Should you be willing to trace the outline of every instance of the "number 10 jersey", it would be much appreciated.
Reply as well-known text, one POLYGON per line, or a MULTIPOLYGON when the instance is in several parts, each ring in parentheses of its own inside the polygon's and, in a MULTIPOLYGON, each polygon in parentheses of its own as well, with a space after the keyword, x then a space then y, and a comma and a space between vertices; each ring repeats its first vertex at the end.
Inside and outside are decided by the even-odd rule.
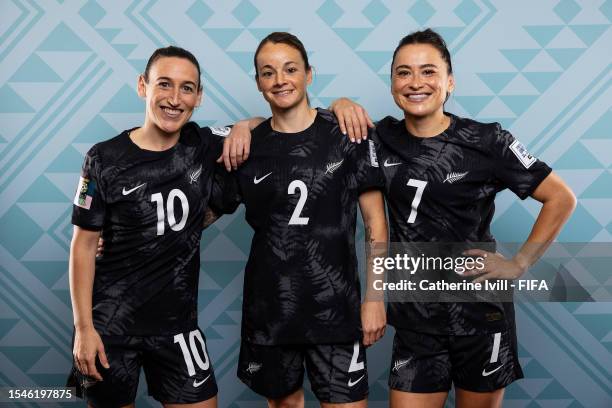
POLYGON ((109 140, 94 145, 87 154, 73 205, 72 223, 82 228, 102 232, 104 240, 104 254, 96 260, 93 294, 93 319, 96 330, 103 335, 168 335, 195 329, 197 325, 197 295, 200 258, 199 247, 205 210, 210 192, 215 159, 220 153, 223 138, 213 135, 209 128, 199 128, 194 122, 183 126, 178 144, 162 152, 143 150, 132 142, 128 130, 109 140))

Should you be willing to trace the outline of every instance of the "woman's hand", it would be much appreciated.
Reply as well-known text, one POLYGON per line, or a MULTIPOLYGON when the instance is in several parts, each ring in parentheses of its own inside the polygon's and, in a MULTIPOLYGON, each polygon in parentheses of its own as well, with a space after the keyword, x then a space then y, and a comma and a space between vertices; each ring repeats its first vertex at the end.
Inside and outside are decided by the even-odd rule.
POLYGON ((103 343, 100 336, 93 326, 85 328, 76 328, 73 354, 75 363, 79 371, 85 375, 93 378, 98 381, 104 380, 96 367, 96 355, 103 367, 107 369, 110 367, 105 352, 103 343))
POLYGON ((478 249, 472 249, 464 252, 464 255, 483 258, 484 267, 481 269, 473 269, 465 271, 462 276, 478 276, 473 282, 476 283, 491 279, 506 279, 511 280, 516 279, 523 275, 528 270, 528 265, 516 258, 510 259, 506 259, 501 253, 494 253, 478 249))
POLYGON ((217 159, 217 163, 223 163, 228 171, 235 170, 244 162, 248 159, 250 153, 251 133, 248 120, 244 120, 236 123, 232 128, 229 135, 225 138, 224 142, 222 155, 217 159))
POLYGON ((338 120, 341 131, 344 135, 348 135, 351 141, 359 143, 363 140, 367 140, 368 131, 368 127, 374 128, 374 124, 365 109, 360 105, 347 98, 339 98, 332 102, 329 108, 329 110, 333 112, 338 120))
POLYGON ((386 325, 386 316, 385 305, 383 301, 364 301, 361 306, 361 315, 363 334, 363 344, 366 346, 370 346, 384 336, 386 325))

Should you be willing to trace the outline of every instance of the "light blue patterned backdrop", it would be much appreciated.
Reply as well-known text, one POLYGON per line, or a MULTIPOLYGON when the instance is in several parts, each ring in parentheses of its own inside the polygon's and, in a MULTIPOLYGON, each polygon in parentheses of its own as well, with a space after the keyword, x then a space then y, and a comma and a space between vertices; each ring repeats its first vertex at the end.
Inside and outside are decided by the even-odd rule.
MULTIPOLYGON (((135 92, 136 78, 153 49, 173 43, 194 51, 204 68, 205 102, 193 117, 202 124, 223 125, 251 115, 269 115, 267 106, 257 91, 252 76, 252 54, 259 40, 272 30, 288 30, 300 36, 309 51, 317 73, 310 91, 312 104, 326 106, 337 96, 351 96, 364 105, 374 118, 399 113, 389 94, 389 66, 393 47, 403 35, 422 26, 434 26, 445 36, 453 54, 458 87, 447 108, 453 112, 486 121, 501 121, 535 154, 553 166, 580 198, 575 214, 560 236, 562 241, 612 241, 612 0, 499 0, 340 0, 310 1, 200 0, 66 1, 1 0, 0 13, 0 386, 62 385, 70 366, 72 322, 68 290, 67 261, 72 228, 68 219, 83 154, 95 142, 114 136, 121 130, 142 123, 144 107, 135 92)), ((517 305, 521 361, 527 378, 507 388, 506 407, 612 407, 612 305, 603 303, 517 305)), ((257 407, 265 404, 235 378, 239 341, 242 273, 251 235, 241 213, 222 219, 203 234, 199 317, 206 334, 219 385, 221 407, 257 407)), ((501 241, 522 241, 540 207, 532 199, 522 202, 506 191, 499 196, 493 230, 501 241)), ((387 406, 386 382, 392 334, 369 350, 371 406, 387 406)), ((612 273, 591 276, 603 286, 612 286, 612 273)), ((141 386, 139 406, 155 406, 141 386)))

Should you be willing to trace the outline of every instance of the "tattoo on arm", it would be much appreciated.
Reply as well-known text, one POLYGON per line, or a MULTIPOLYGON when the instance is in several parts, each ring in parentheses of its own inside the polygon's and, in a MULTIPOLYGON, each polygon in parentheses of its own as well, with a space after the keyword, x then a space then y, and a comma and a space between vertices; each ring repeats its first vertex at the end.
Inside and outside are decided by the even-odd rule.
POLYGON ((372 229, 370 226, 366 225, 365 228, 365 242, 366 244, 370 244, 374 242, 374 240, 371 235, 372 235, 372 229))

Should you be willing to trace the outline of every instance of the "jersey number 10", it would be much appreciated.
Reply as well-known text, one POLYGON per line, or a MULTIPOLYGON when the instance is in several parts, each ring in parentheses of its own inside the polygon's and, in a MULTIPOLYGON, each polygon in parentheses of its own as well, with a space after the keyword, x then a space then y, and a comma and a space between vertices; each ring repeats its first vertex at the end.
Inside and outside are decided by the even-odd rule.
MULTIPOLYGON (((189 204, 186 195, 179 189, 172 189, 168 195, 166 206, 169 227, 174 231, 180 231, 184 228, 187 221, 189 210, 189 204), (174 213, 174 202, 177 197, 181 203, 182 211, 182 215, 180 220, 177 224, 174 213)), ((163 235, 165 231, 165 221, 164 202, 162 193, 156 193, 151 195, 151 201, 156 203, 157 207, 157 235, 163 235)))
POLYGON ((183 333, 178 334, 174 336, 174 343, 178 343, 181 349, 188 372, 189 376, 194 376, 196 372, 194 364, 194 359, 200 370, 208 370, 210 363, 206 349, 205 342, 200 331, 198 330, 189 331, 189 348, 188 346, 183 333), (204 361, 200 355, 196 345, 196 340, 199 342, 204 355, 204 361))

